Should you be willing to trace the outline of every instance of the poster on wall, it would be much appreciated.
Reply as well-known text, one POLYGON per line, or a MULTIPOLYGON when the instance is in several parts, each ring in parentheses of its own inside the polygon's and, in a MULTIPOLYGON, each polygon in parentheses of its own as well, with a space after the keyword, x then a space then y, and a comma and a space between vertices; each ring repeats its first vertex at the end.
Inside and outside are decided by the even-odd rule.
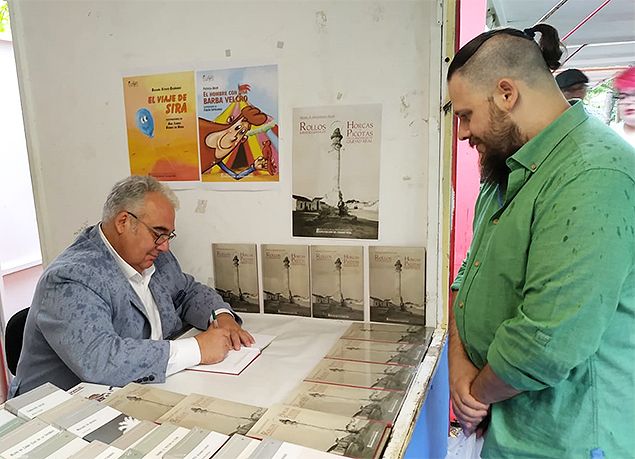
POLYGON ((293 245, 263 244, 261 248, 264 306, 264 313, 304 316, 311 317, 311 307, 309 277, 309 249, 307 245, 293 245))
POLYGON ((125 112, 130 164, 131 175, 150 175, 161 181, 199 181, 199 171, 196 110, 196 99, 194 71, 128 77, 123 78, 125 112))
POLYGON ((256 313, 260 312, 256 248, 255 244, 217 244, 212 245, 215 288, 225 302, 229 303, 234 310, 240 312, 251 312, 256 313))
POLYGON ((311 256, 311 284, 313 317, 354 320, 364 320, 364 287, 363 248, 359 246, 311 246, 310 250, 311 256))
POLYGON ((424 283, 425 279, 425 251, 423 247, 396 247, 372 246, 369 249, 370 303, 370 320, 376 322, 388 322, 408 324, 425 325, 424 283))
POLYGON ((257 182, 262 183, 279 181, 278 124, 278 82, 276 64, 263 66, 197 71, 197 108, 201 181, 209 183, 234 183, 233 189, 241 189, 241 184, 257 182))
POLYGON ((379 235, 379 177, 381 136, 381 104, 327 107, 296 108, 293 114, 293 182, 292 186, 293 204, 293 236, 377 240, 379 235))

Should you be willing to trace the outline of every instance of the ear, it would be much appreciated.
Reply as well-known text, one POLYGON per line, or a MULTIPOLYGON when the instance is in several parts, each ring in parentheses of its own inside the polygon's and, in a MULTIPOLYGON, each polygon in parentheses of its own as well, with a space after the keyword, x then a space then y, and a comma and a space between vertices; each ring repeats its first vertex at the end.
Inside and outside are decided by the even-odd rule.
POLYGON ((496 94, 495 98, 500 108, 509 112, 515 107, 519 97, 519 92, 517 82, 508 78, 504 78, 499 80, 496 87, 496 94))
POLYGON ((117 234, 121 235, 124 232, 126 223, 132 218, 127 212, 123 211, 120 211, 115 217, 113 221, 114 226, 117 233, 117 234))

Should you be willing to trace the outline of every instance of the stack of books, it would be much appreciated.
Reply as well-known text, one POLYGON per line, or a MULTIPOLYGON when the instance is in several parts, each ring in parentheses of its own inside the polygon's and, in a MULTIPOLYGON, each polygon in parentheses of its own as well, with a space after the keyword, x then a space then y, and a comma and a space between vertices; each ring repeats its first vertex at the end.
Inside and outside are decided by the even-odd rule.
POLYGON ((332 455, 270 438, 263 446, 259 439, 244 436, 265 413, 266 409, 195 394, 187 396, 149 386, 132 383, 121 389, 94 384, 82 383, 66 392, 48 383, 11 400, 0 408, 0 458, 65 459, 161 459, 223 459, 326 458, 332 455))
POLYGON ((360 323, 351 323, 349 328, 299 386, 282 404, 270 408, 246 435, 258 438, 271 437, 280 441, 287 441, 337 455, 372 459, 380 457, 394 422, 399 412, 409 386, 429 344, 433 330, 419 325, 360 323))

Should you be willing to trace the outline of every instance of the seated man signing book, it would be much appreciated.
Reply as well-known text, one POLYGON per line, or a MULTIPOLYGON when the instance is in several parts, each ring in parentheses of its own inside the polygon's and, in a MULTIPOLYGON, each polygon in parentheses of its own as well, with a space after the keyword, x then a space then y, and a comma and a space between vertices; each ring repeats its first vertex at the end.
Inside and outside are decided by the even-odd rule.
POLYGON ((215 363, 223 360, 229 349, 252 344, 253 337, 240 326, 241 320, 213 289, 195 281, 193 277, 183 272, 169 248, 169 241, 174 238, 176 198, 171 190, 151 177, 131 176, 115 184, 104 205, 102 222, 83 231, 74 243, 53 261, 45 271, 37 286, 25 326, 24 341, 16 376, 11 385, 10 396, 28 391, 46 382, 50 382, 63 389, 68 389, 82 381, 122 387, 131 382, 163 382, 167 376, 194 365, 215 363), (181 329, 185 322, 205 331, 192 338, 168 342, 167 337, 181 329), (214 314, 218 327, 209 326, 214 314))

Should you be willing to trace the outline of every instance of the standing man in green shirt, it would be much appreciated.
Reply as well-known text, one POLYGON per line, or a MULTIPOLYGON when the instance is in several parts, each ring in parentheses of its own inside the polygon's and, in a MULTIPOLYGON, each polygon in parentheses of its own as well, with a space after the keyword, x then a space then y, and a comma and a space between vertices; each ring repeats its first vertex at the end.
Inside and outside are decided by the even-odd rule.
POLYGON ((556 29, 542 23, 527 30, 501 29, 482 33, 458 51, 448 70, 448 89, 459 124, 458 135, 478 149, 483 183, 476 206, 472 247, 452 289, 458 289, 450 321, 450 388, 454 410, 466 433, 485 431, 483 458, 633 458, 635 449, 635 151, 613 131, 586 113, 581 103, 569 106, 549 71, 558 68, 562 53, 556 29), (540 45, 533 39, 536 32, 540 33, 540 45))

